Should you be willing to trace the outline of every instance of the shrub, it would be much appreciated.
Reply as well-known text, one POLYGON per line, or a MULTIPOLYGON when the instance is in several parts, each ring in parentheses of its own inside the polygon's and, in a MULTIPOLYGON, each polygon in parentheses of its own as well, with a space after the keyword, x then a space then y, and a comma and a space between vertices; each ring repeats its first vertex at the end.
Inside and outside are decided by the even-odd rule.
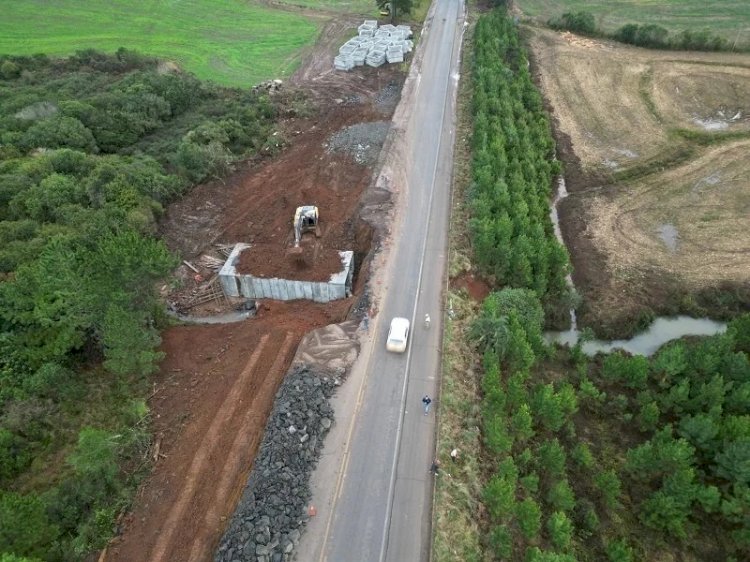
POLYGON ((571 487, 566 479, 563 479, 554 483, 551 487, 547 495, 547 500, 551 506, 557 510, 564 511, 570 511, 574 509, 575 505, 575 496, 571 487))
POLYGON ((533 420, 530 407, 526 404, 521 404, 511 418, 511 427, 514 433, 515 438, 517 442, 523 442, 534 436, 533 424, 533 420))
POLYGON ((580 468, 589 469, 593 467, 594 463, 594 458, 590 449, 586 443, 578 443, 573 450, 571 454, 574 461, 580 468))
POLYGON ((550 27, 557 29, 563 29, 586 35, 595 35, 597 31, 594 15, 590 12, 584 10, 576 12, 566 12, 559 18, 549 20, 550 27))
POLYGON ((516 516, 519 527, 524 537, 529 540, 534 540, 538 535, 541 525, 541 511, 538 504, 530 498, 527 498, 516 505, 516 516))
POLYGON ((20 76, 21 70, 20 66, 13 62, 9 60, 4 60, 0 66, 0 75, 3 79, 10 80, 16 78, 20 76))
POLYGON ((639 389, 645 388, 649 372, 649 364, 647 359, 642 356, 635 356, 629 357, 620 352, 616 352, 607 356, 603 362, 602 371, 602 375, 605 379, 624 383, 628 388, 639 389))
POLYGON ((660 410, 655 400, 642 405, 637 420, 641 431, 653 431, 657 428, 660 416, 660 410))
POLYGON ((651 48, 666 48, 670 46, 669 33, 665 28, 654 24, 646 24, 640 25, 631 23, 625 25, 617 30, 614 35, 615 39, 622 42, 639 46, 651 48))
POLYGON ((610 469, 594 476, 594 484, 599 491, 603 502, 608 508, 613 509, 619 505, 619 499, 621 492, 621 481, 614 470, 610 469))
POLYGON ((32 455, 26 440, 4 428, 0 426, 0 483, 11 480, 20 473, 31 463, 32 455))
POLYGON ((520 479, 520 482, 523 488, 530 494, 536 494, 539 488, 539 477, 535 472, 525 476, 520 479))
POLYGON ((80 149, 90 153, 96 152, 98 149, 92 133, 77 119, 60 115, 56 115, 47 119, 41 120, 34 124, 24 133, 21 144, 25 149, 42 148, 61 148, 66 147, 74 149, 80 149))
POLYGON ((606 393, 599 390, 595 384, 590 380, 585 377, 580 382, 578 395, 587 403, 594 405, 601 405, 606 398, 606 393))
POLYGON ((595 507, 589 500, 583 499, 579 504, 579 517, 582 530, 588 535, 599 532, 600 523, 595 507))
POLYGON ((501 476, 496 474, 490 480, 486 486, 484 492, 484 503, 493 521, 504 522, 514 513, 515 503, 516 483, 516 479, 501 476))
POLYGON ((606 551, 609 562, 633 562, 633 549, 630 547, 625 539, 617 539, 607 543, 606 547, 606 551))
POLYGON ((46 513, 44 504, 40 498, 32 494, 24 495, 0 490, 0 551, 28 557, 44 557, 46 550, 58 534, 58 529, 50 523, 46 513))
POLYGON ((547 528, 552 544, 556 547, 562 549, 566 549, 570 546, 573 530, 573 524, 564 512, 557 511, 550 516, 547 524, 547 528))
POLYGON ((513 539, 509 528, 504 525, 496 525, 492 527, 489 536, 489 544, 492 551, 495 556, 501 559, 510 559, 513 552, 513 539))
POLYGON ((545 441, 540 445, 539 452, 539 468, 552 479, 563 475, 565 471, 566 459, 566 454, 556 437, 545 441))

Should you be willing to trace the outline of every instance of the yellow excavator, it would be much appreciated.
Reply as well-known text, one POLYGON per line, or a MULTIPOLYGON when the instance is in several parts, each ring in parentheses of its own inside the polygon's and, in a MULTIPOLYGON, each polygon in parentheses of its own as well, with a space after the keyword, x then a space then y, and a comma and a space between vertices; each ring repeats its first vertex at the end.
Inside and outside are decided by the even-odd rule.
POLYGON ((303 234, 310 232, 314 232, 316 238, 321 236, 319 224, 319 212, 317 206, 308 205, 297 207, 293 220, 294 242, 294 247, 288 251, 292 254, 300 254, 304 251, 300 246, 303 234))

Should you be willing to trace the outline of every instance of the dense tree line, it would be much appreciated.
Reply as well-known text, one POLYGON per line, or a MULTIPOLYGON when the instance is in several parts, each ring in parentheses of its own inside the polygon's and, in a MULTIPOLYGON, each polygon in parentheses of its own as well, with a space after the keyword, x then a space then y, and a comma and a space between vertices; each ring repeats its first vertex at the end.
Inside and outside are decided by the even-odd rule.
POLYGON ((555 354, 543 344, 542 331, 543 313, 534 292, 521 289, 505 289, 487 297, 471 334, 484 357, 483 398, 483 437, 489 466, 495 468, 483 491, 489 522, 485 548, 497 560, 580 560, 620 562, 655 559, 662 548, 696 559, 746 560, 750 554, 750 314, 731 321, 728 333, 689 342, 681 341, 664 346, 653 359, 616 353, 594 361, 584 355, 579 347, 555 354))
POLYGON ((553 178, 559 171, 559 164, 554 158, 554 144, 541 97, 532 81, 526 57, 513 23, 499 10, 480 18, 475 29, 473 106, 474 122, 473 145, 473 184, 470 192, 472 241, 478 266, 500 286, 534 289, 550 318, 564 316, 569 306, 569 291, 565 281, 570 267, 566 250, 555 238, 549 216, 549 208, 553 178))
POLYGON ((482 498, 486 511, 485 546, 488 557, 500 560, 565 562, 577 560, 621 562, 654 559, 664 552, 680 552, 690 559, 744 560, 750 556, 750 441, 746 432, 750 418, 750 315, 734 319, 725 335, 667 345, 652 359, 616 353, 592 360, 583 354, 580 344, 570 350, 555 350, 545 345, 542 330, 553 303, 566 300, 565 274, 570 269, 564 249, 557 245, 548 222, 548 203, 552 178, 558 170, 552 160, 553 145, 538 93, 533 87, 514 26, 500 11, 480 17, 475 32, 473 183, 471 198, 473 244, 478 264, 502 289, 487 296, 469 334, 483 359, 482 400, 482 435, 486 473, 482 498))
POLYGON ((656 24, 641 24, 631 23, 623 25, 612 34, 608 34, 597 27, 593 13, 584 10, 576 12, 566 12, 559 17, 550 19, 548 23, 553 29, 564 30, 591 36, 608 37, 624 43, 648 48, 661 49, 689 50, 706 51, 727 51, 732 47, 726 39, 707 30, 684 30, 676 34, 672 34, 665 28, 656 24))
POLYGON ((235 161, 267 148, 277 111, 268 98, 248 91, 224 89, 198 81, 193 76, 159 67, 158 62, 121 49, 114 56, 87 51, 64 60, 35 57, 0 57, 0 554, 47 560, 78 560, 111 537, 114 518, 127 502, 129 488, 143 463, 138 460, 149 440, 144 427, 149 410, 138 397, 148 386, 147 378, 159 360, 158 305, 153 286, 176 265, 176 259, 154 235, 156 223, 165 206, 196 182, 228 173, 235 161), (94 414, 103 404, 108 411, 94 414), (59 464, 45 469, 44 462, 59 464), (47 477, 34 480, 41 471, 47 477))

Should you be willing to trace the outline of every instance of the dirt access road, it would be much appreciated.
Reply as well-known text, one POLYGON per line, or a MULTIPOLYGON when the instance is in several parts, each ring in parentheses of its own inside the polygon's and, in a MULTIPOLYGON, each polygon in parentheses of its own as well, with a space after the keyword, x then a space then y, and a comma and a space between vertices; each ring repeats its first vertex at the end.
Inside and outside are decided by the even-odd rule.
MULTIPOLYGON (((263 302, 258 317, 234 324, 172 327, 164 332, 162 348, 167 356, 155 381, 150 403, 155 439, 151 454, 157 464, 138 492, 132 511, 122 520, 120 535, 109 546, 103 560, 124 562, 209 561, 249 473, 275 393, 303 335, 313 329, 345 319, 363 286, 365 272, 355 277, 355 298, 327 304, 263 302)), ((363 68, 352 73, 326 76, 324 81, 293 79, 318 105, 312 117, 287 117, 278 132, 289 144, 276 158, 245 166, 225 181, 201 185, 169 208, 160 232, 170 246, 191 260, 216 243, 253 242, 275 249, 281 257, 289 237, 294 209, 303 203, 319 205, 324 233, 320 241, 323 246, 354 250, 360 266, 370 250, 371 228, 358 217, 360 200, 373 176, 372 152, 377 156, 380 146, 364 147, 362 134, 367 135, 369 124, 389 122, 399 97, 403 74, 396 66, 386 66, 379 69, 363 68)), ((310 65, 330 64, 332 39, 324 33, 325 40, 298 74, 304 77, 310 65)), ((193 275, 183 267, 179 277, 190 284, 193 275)), ((377 145, 379 135, 373 135, 372 144, 377 145)))

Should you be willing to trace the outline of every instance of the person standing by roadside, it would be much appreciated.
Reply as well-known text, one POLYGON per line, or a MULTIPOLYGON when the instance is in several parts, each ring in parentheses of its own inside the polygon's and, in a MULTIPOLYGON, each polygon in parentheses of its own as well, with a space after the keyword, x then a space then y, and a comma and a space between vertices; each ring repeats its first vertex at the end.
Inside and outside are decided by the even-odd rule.
POLYGON ((425 395, 422 399, 422 403, 424 407, 424 416, 428 415, 431 402, 432 402, 431 398, 427 395, 425 395))
POLYGON ((459 454, 459 450, 457 448, 453 448, 450 453, 450 457, 453 462, 456 462, 458 458, 459 454))

